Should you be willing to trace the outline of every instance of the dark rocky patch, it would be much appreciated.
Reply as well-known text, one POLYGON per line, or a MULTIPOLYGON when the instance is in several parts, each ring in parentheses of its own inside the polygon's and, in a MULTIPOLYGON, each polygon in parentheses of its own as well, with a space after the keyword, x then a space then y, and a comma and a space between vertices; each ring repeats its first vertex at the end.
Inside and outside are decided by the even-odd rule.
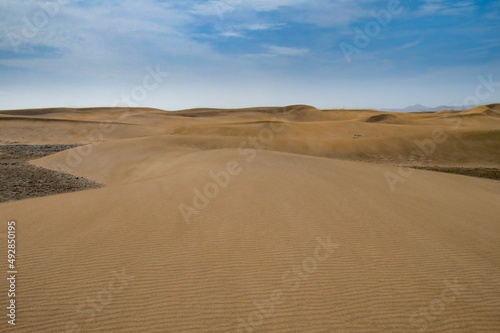
POLYGON ((462 167, 442 167, 432 166, 426 167, 421 166, 419 167, 413 167, 411 168, 442 172, 449 173, 468 176, 498 180, 500 180, 500 168, 484 168, 462 167))
POLYGON ((102 187, 102 184, 97 183, 84 178, 60 172, 50 170, 29 164, 28 161, 46 156, 61 151, 77 147, 76 145, 0 145, 0 202, 6 202, 70 192, 102 187))

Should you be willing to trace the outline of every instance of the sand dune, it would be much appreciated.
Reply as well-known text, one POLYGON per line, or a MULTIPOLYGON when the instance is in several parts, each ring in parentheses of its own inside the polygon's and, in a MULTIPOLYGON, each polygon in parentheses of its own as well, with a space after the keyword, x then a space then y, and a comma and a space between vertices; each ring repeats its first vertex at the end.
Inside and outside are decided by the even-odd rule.
MULTIPOLYGON (((489 105, 461 112, 417 113, 400 114, 365 110, 319 110, 308 105, 232 110, 199 109, 170 112, 153 109, 57 109, 0 112, 0 143, 47 144, 84 144, 31 162, 36 165, 66 172, 106 184, 105 188, 0 204, 1 233, 5 233, 8 218, 18 221, 18 314, 16 332, 492 332, 500 330, 500 181, 406 168, 410 165, 500 168, 500 105, 489 105)), ((2 279, 0 290, 8 290, 7 281, 2 279)))

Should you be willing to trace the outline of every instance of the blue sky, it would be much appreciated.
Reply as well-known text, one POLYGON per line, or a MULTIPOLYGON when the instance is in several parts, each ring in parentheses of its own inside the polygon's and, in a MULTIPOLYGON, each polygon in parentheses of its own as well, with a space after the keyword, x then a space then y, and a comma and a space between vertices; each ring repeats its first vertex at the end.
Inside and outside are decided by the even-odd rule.
POLYGON ((399 107, 420 103, 429 106, 500 102, 500 1, 402 0, 211 0, 207 1, 195 0, 66 0, 36 1, 1 0, 0 8, 0 109, 64 106, 72 107, 124 105, 130 104, 170 109, 197 107, 240 107, 262 105, 310 104, 320 108, 399 107), (153 88, 143 89, 144 78, 149 74, 147 68, 169 73, 153 88))

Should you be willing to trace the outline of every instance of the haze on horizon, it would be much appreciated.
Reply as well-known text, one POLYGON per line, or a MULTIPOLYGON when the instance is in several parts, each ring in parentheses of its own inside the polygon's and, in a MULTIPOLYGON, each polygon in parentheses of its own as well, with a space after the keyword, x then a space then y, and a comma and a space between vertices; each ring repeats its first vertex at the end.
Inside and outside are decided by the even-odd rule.
POLYGON ((418 103, 433 107, 440 105, 488 104, 500 101, 500 2, 491 0, 477 1, 428 0, 422 1, 372 0, 349 1, 339 0, 260 0, 168 1, 162 0, 87 1, 75 0, 28 1, 3 0, 0 7, 0 109, 51 107, 120 106, 147 106, 170 110, 197 107, 243 107, 261 105, 309 104, 321 108, 400 108, 418 103))

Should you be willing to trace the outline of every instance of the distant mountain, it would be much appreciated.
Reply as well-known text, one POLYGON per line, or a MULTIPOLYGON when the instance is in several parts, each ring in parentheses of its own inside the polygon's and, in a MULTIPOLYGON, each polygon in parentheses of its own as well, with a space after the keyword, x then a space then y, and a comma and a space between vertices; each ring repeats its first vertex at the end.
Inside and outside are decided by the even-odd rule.
POLYGON ((407 112, 424 112, 429 111, 433 112, 445 110, 464 110, 468 109, 468 107, 460 106, 450 106, 444 105, 436 107, 429 107, 419 104, 415 104, 415 105, 404 107, 406 108, 398 109, 379 109, 382 111, 386 111, 407 112))
POLYGON ((425 106, 421 104, 416 104, 412 106, 408 106, 403 109, 403 111, 414 112, 425 111, 429 111, 430 108, 425 106))

